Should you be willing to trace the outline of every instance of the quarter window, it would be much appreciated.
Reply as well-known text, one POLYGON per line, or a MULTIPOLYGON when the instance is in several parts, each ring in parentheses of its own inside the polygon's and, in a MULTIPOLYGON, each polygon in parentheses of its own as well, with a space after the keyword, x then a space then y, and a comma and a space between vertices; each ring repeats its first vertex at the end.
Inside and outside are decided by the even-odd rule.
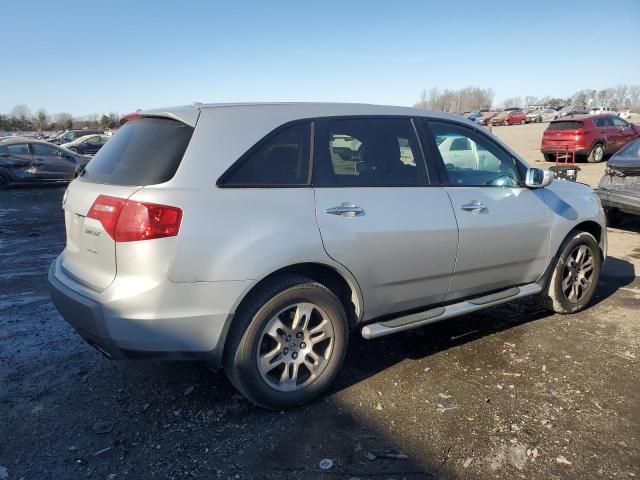
POLYGON ((258 144, 257 149, 252 149, 243 157, 224 175, 220 183, 226 186, 292 186, 307 185, 309 181, 310 143, 310 123, 304 123, 291 126, 269 138, 263 144, 258 144))
POLYGON ((497 146, 486 137, 468 128, 444 122, 430 121, 429 125, 433 134, 441 156, 450 185, 473 186, 502 186, 513 187, 519 185, 519 178, 514 159, 506 152, 497 146))
POLYGON ((337 119, 328 121, 328 138, 320 141, 320 161, 323 166, 321 176, 328 177, 319 181, 330 185, 349 186, 417 186, 422 184, 423 170, 421 151, 410 119, 380 118, 360 118, 356 119, 337 119))

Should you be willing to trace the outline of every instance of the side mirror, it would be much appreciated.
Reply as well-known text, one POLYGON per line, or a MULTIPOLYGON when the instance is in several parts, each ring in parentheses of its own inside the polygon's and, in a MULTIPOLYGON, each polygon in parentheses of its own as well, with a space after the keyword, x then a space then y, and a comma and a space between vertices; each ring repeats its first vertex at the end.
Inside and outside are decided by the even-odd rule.
POLYGON ((538 188, 545 187, 552 183, 554 177, 552 172, 548 170, 539 168, 529 168, 526 174, 525 185, 530 188, 538 188))

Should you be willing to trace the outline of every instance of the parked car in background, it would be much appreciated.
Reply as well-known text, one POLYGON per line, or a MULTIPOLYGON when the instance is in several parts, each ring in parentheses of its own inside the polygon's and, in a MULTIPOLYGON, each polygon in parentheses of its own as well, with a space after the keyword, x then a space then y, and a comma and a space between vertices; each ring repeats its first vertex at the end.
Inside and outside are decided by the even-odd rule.
POLYGON ((625 216, 640 216, 640 139, 636 139, 624 147, 609 159, 604 175, 599 183, 597 192, 604 208, 608 224, 613 227, 617 227, 625 216))
POLYGON ((580 115, 589 114, 588 110, 579 109, 574 106, 569 105, 571 106, 566 106, 560 109, 556 112, 556 114, 553 119, 557 119, 570 115, 580 115))
POLYGON ((76 167, 80 165, 85 165, 90 157, 83 156, 47 142, 20 138, 14 138, 0 141, 0 189, 14 183, 29 183, 39 181, 69 181, 74 178, 76 167))
POLYGON ((522 110, 505 110, 497 115, 491 119, 491 125, 496 126, 501 125, 505 126, 517 124, 526 124, 526 116, 522 110))
POLYGON ((631 118, 631 114, 630 110, 627 110, 619 113, 620 118, 627 120, 630 120, 631 118))
POLYGON ((552 121, 543 134, 541 145, 541 149, 546 161, 555 161, 556 154, 567 152, 579 158, 587 158, 588 162, 594 163, 601 162, 608 155, 613 154, 627 144, 640 136, 640 127, 630 123, 616 115, 604 115, 577 115, 552 121))
POLYGON ((476 121, 482 115, 478 112, 467 112, 467 113, 463 116, 471 121, 476 121))
POLYGON ((58 144, 64 144, 69 143, 73 141, 82 136, 94 134, 104 134, 104 131, 101 129, 79 129, 75 130, 66 130, 60 135, 50 140, 51 143, 58 144))
POLYGON ((536 108, 527 112, 526 117, 526 123, 535 123, 548 122, 554 119, 557 114, 556 110, 550 109, 540 109, 536 108))
POLYGON ((498 112, 492 111, 487 111, 483 113, 482 114, 482 115, 476 119, 476 123, 480 124, 481 125, 485 125, 485 126, 489 124, 490 120, 498 114, 498 112))
POLYGON ((72 142, 61 145, 64 148, 66 148, 74 152, 79 153, 84 155, 97 153, 104 144, 109 140, 110 136, 103 134, 95 134, 93 135, 86 135, 78 138, 72 142))
POLYGON ((599 202, 588 185, 555 181, 548 171, 531 167, 506 145, 460 116, 417 109, 369 105, 299 104, 198 105, 141 112, 123 126, 68 187, 63 204, 67 237, 66 247, 48 271, 52 298, 57 309, 85 340, 110 358, 168 356, 204 359, 214 369, 223 368, 233 385, 256 404, 276 410, 301 405, 326 391, 338 373, 347 349, 349 330, 369 340, 534 295, 546 309, 559 313, 574 313, 586 308, 595 292, 606 247, 606 222, 599 202), (473 155, 458 159, 443 148, 457 143, 473 155))
POLYGON ((595 107, 597 108, 592 108, 589 112, 589 114, 596 115, 609 114, 618 115, 618 112, 614 109, 610 107, 595 107))

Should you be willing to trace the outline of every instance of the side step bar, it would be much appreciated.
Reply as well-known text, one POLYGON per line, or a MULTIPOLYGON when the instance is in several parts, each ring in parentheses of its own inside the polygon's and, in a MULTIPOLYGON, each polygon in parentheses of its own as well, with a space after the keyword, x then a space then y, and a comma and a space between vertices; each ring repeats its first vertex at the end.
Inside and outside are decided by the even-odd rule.
POLYGON ((537 283, 532 283, 464 301, 446 306, 439 307, 381 322, 373 323, 362 327, 362 336, 366 339, 372 339, 407 330, 415 328, 442 320, 466 314, 528 296, 540 293, 542 289, 537 283))

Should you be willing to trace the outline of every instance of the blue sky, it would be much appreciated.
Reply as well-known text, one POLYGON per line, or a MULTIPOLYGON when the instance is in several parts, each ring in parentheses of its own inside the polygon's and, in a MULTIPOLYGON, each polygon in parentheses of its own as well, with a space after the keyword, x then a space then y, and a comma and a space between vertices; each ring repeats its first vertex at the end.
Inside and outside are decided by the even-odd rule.
POLYGON ((249 2, 112 0, 102 3, 70 0, 60 2, 19 0, 2 2, 3 67, 0 76, 0 112, 7 112, 16 104, 25 103, 34 111, 42 106, 50 113, 65 111, 78 115, 110 111, 125 113, 137 109, 200 102, 266 101, 345 101, 405 105, 415 104, 423 88, 456 88, 473 85, 496 90, 496 102, 512 96, 567 96, 580 89, 640 83, 640 0, 470 1, 276 1, 249 2))

